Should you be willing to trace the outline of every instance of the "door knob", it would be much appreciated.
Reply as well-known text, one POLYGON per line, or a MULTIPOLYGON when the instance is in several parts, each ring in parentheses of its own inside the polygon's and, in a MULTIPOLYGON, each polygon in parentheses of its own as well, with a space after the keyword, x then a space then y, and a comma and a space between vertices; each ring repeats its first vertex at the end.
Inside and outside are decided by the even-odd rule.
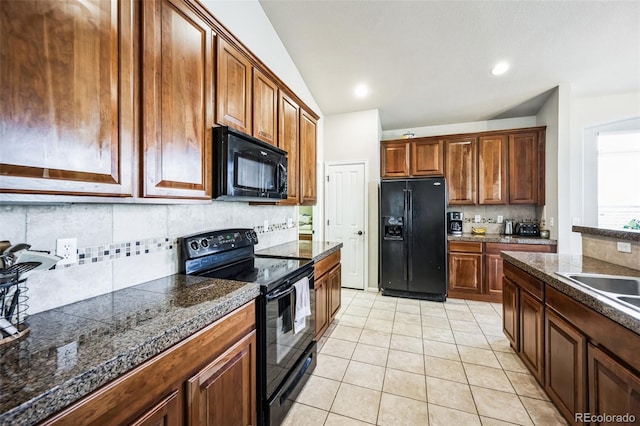
POLYGON ((358 230, 357 235, 363 235, 363 231, 359 231, 358 230))

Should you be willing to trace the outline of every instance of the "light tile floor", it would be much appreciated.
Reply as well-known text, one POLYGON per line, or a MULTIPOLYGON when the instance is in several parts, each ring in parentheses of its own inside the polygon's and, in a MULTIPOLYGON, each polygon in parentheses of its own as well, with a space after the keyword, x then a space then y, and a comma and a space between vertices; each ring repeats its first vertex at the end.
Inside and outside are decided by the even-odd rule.
POLYGON ((502 332, 501 304, 451 299, 444 303, 389 297, 371 292, 343 289, 341 310, 319 343, 317 366, 284 421, 284 425, 296 426, 331 425, 535 425, 563 425, 567 424, 509 345, 502 332))

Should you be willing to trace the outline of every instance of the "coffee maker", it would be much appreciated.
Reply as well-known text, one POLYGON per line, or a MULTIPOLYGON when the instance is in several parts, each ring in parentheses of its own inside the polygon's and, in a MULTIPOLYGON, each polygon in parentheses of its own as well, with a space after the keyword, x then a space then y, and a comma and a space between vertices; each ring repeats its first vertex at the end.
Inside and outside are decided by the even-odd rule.
POLYGON ((463 213, 461 212, 447 212, 447 232, 452 235, 462 235, 463 213))

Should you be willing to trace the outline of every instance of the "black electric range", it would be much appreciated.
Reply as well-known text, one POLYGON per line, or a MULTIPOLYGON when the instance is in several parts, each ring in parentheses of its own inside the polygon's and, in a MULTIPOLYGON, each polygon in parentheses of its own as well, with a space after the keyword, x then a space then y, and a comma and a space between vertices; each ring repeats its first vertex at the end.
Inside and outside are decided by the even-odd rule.
POLYGON ((264 258, 255 256, 254 246, 259 242, 255 230, 238 228, 212 231, 185 236, 179 239, 181 258, 181 272, 191 275, 255 283, 261 286, 261 294, 256 304, 257 354, 257 416, 259 425, 279 425, 316 365, 314 270, 313 261, 301 259, 264 258), (308 285, 309 302, 311 315, 296 319, 296 285, 308 285))

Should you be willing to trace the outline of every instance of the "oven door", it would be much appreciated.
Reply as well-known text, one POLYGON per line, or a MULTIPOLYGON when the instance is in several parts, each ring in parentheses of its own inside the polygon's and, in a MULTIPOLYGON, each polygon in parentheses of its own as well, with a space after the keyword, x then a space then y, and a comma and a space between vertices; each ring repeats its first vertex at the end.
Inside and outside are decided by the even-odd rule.
POLYGON ((313 268, 310 268, 310 275, 304 274, 291 279, 284 284, 266 294, 266 328, 265 332, 266 338, 266 396, 268 400, 279 388, 283 386, 288 374, 292 371, 315 337, 315 296, 314 291, 313 268), (294 283, 303 278, 309 279, 309 298, 311 315, 304 317, 304 326, 296 326, 295 307, 296 294, 294 283))

